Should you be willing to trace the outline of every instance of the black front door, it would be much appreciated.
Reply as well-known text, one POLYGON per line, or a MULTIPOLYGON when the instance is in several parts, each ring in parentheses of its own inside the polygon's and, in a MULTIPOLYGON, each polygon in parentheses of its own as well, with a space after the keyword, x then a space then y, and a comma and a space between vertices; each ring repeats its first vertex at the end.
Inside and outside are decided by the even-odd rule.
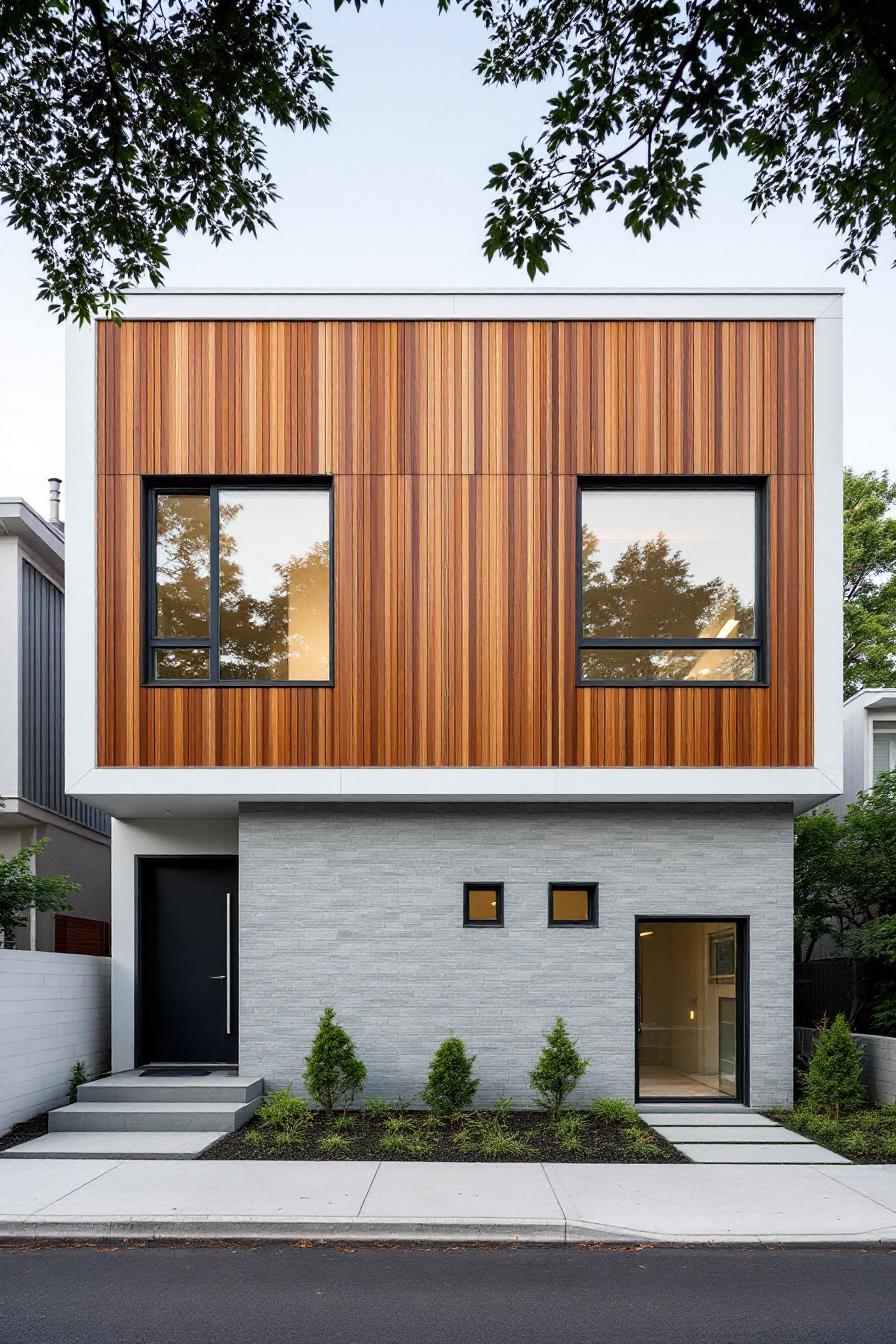
POLYGON ((238 1044, 237 1023, 237 858, 205 858, 197 859, 141 859, 138 922, 138 993, 137 1064, 237 1063, 238 1044))

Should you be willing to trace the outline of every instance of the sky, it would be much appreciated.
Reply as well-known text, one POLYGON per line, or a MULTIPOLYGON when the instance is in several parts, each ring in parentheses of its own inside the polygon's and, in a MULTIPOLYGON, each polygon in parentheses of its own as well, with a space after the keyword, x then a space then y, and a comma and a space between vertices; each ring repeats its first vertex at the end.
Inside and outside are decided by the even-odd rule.
MULTIPOLYGON (((507 261, 486 262, 481 253, 488 165, 538 132, 543 89, 485 89, 472 68, 484 44, 482 27, 472 15, 456 11, 440 17, 434 0, 396 0, 333 12, 331 0, 315 0, 308 14, 317 35, 333 49, 339 80, 328 102, 334 121, 328 134, 267 130, 270 165, 282 195, 274 211, 277 228, 215 248, 197 235, 173 243, 167 282, 174 287, 530 287, 530 282, 507 261)), ((643 242, 625 233, 618 214, 593 215, 570 234, 572 250, 557 257, 542 285, 572 287, 844 286, 845 296, 845 462, 859 470, 896 465, 896 253, 892 245, 865 283, 829 267, 840 251, 834 234, 815 227, 812 206, 781 206, 765 220, 753 221, 744 200, 752 180, 748 163, 731 160, 710 168, 700 217, 643 242)), ((22 496, 44 513, 47 508, 47 476, 64 474, 64 332, 36 299, 37 277, 26 236, 0 225, 0 496, 22 496)))

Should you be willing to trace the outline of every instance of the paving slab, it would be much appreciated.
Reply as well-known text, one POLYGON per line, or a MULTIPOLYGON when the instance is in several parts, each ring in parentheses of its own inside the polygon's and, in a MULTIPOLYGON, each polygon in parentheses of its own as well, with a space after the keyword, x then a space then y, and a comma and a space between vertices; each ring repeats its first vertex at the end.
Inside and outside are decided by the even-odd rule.
POLYGON ((722 1143, 803 1144, 811 1142, 803 1136, 782 1126, 709 1126, 675 1125, 651 1126, 662 1136, 677 1146, 689 1143, 717 1144, 722 1143))
POLYGON ((0 1178, 0 1218, 25 1217, 32 1215, 82 1186, 113 1169, 118 1164, 111 1161, 65 1161, 43 1160, 38 1162, 10 1163, 4 1166, 0 1178))
MULTIPOLYGON (((623 1237, 639 1240, 720 1241, 827 1241, 896 1238, 896 1215, 840 1184, 841 1168, 836 1169, 837 1180, 829 1178, 828 1168, 764 1166, 753 1167, 719 1166, 545 1164, 545 1168, 568 1222, 567 1241, 623 1237)), ((849 1167, 844 1170, 851 1176, 858 1169, 849 1167)))
POLYGON ((896 1212, 896 1165, 850 1165, 843 1168, 838 1167, 836 1171, 825 1171, 826 1175, 835 1182, 860 1194, 891 1211, 896 1212))
POLYGON ((670 1126, 711 1127, 776 1127, 776 1122, 761 1114, 747 1111, 742 1111, 731 1114, 721 1114, 717 1113, 705 1114, 686 1113, 669 1111, 660 1113, 642 1113, 642 1119, 652 1127, 670 1126))
POLYGON ((806 1165, 835 1164, 849 1165, 848 1159, 812 1143, 792 1145, 775 1141, 767 1143, 676 1143, 677 1149, 694 1163, 737 1164, 774 1164, 797 1163, 806 1165))
POLYGON ((400 1222, 473 1231, 478 1228, 484 1237, 495 1227, 507 1232, 524 1227, 538 1227, 546 1238, 564 1239, 564 1217, 551 1184, 541 1163, 437 1163, 382 1162, 364 1205, 362 1217, 383 1227, 400 1222))
POLYGON ((377 1162, 208 1161, 172 1167, 169 1163, 139 1160, 119 1163, 99 1182, 84 1186, 43 1209, 42 1218, 64 1220, 89 1218, 170 1220, 204 1218, 261 1218, 284 1219, 310 1217, 351 1219, 357 1217, 377 1169, 377 1162))
POLYGON ((222 1138, 221 1132, 174 1131, 138 1132, 133 1131, 111 1132, 88 1131, 82 1132, 66 1132, 62 1131, 40 1136, 0 1153, 2 1159, 42 1158, 83 1158, 132 1159, 136 1158, 185 1160, 195 1157, 222 1138))

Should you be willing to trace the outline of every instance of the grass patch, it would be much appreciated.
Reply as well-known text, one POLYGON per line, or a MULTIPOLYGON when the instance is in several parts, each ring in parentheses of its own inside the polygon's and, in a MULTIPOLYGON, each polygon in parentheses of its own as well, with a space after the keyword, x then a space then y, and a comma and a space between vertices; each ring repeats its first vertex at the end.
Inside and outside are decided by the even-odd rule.
POLYGON ((896 1105, 880 1106, 865 1106, 842 1115, 838 1121, 803 1104, 792 1110, 771 1110, 767 1115, 787 1127, 857 1163, 896 1163, 896 1105))
POLYGON ((605 1098, 587 1110, 563 1110, 554 1120, 542 1111, 515 1111, 510 1100, 502 1097, 492 1108, 459 1112, 443 1117, 429 1112, 411 1111, 405 1098, 391 1104, 376 1098, 358 1110, 338 1114, 328 1121, 321 1110, 313 1110, 286 1090, 271 1095, 244 1129, 227 1135, 203 1154, 204 1159, 458 1161, 628 1163, 662 1163, 687 1161, 673 1147, 647 1127, 628 1103, 605 1098))

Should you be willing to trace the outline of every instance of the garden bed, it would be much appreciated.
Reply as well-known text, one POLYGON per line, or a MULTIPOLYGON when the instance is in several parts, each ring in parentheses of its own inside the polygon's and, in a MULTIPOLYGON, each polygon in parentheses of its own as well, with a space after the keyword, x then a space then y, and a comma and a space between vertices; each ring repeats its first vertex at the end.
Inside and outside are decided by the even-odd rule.
POLYGON ((442 1119, 429 1112, 399 1110, 379 1104, 337 1115, 329 1122, 321 1111, 299 1109, 277 1122, 261 1113, 239 1132, 227 1135, 201 1155, 204 1160, 332 1160, 508 1162, 658 1163, 687 1161, 680 1153, 641 1121, 636 1112, 622 1102, 600 1103, 591 1111, 565 1111, 555 1123, 540 1111, 514 1111, 501 1106, 488 1111, 467 1111, 442 1119))
POLYGON ((896 1163, 896 1104, 887 1106, 864 1106, 844 1114, 839 1121, 807 1106, 799 1106, 792 1110, 775 1110, 768 1112, 770 1118, 856 1163, 896 1163))
POLYGON ((0 1152, 4 1151, 27 1141, 46 1135, 48 1131, 48 1113, 44 1112, 28 1120, 15 1124, 10 1131, 0 1137, 0 1152))

